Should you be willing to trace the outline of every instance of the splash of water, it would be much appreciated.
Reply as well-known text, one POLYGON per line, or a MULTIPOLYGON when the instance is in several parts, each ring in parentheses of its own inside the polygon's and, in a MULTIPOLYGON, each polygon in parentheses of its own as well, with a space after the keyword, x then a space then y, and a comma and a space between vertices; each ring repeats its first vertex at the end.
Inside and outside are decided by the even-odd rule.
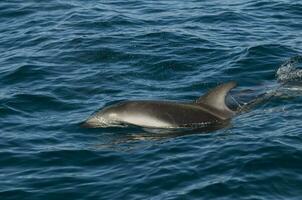
POLYGON ((302 56, 299 55, 299 56, 292 57, 291 59, 282 64, 279 68, 276 73, 277 80, 282 84, 285 84, 291 82, 301 82, 302 80, 302 69, 298 69, 297 66, 302 63, 302 56))

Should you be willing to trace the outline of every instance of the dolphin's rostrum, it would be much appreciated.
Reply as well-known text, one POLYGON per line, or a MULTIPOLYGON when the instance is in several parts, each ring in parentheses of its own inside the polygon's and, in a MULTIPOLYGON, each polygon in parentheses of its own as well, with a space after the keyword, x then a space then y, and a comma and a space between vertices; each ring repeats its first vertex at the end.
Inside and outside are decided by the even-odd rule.
POLYGON ((131 101, 127 101, 106 107, 90 116, 84 123, 83 126, 95 128, 100 127, 106 127, 126 125, 133 125, 148 128, 173 128, 171 129, 180 128, 200 128, 209 126, 222 124, 228 122, 235 113, 226 105, 225 100, 226 96, 230 90, 236 86, 236 82, 232 81, 218 86, 199 98, 199 99, 192 103, 182 103, 166 101, 153 101, 149 100, 131 101))

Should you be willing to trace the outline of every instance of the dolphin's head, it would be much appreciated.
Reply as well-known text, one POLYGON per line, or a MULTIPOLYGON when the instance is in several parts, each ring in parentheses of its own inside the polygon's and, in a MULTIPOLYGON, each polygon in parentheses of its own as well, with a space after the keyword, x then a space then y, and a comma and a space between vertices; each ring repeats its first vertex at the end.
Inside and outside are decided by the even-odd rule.
POLYGON ((118 126, 119 119, 120 113, 117 107, 119 106, 111 106, 98 111, 90 116, 87 120, 82 123, 82 127, 93 128, 103 127, 114 126, 114 125, 118 126))

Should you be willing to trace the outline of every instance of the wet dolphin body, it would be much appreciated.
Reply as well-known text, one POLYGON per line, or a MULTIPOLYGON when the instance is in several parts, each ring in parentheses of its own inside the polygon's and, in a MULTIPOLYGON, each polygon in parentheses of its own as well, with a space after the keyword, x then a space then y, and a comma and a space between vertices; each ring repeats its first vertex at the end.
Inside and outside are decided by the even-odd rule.
POLYGON ((229 83, 222 84, 218 86, 199 98, 199 99, 192 103, 183 103, 164 101, 153 101, 149 100, 133 101, 127 101, 103 108, 102 110, 98 111, 91 116, 84 122, 83 126, 93 128, 102 127, 119 126, 125 124, 139 126, 145 128, 191 128, 202 127, 221 124, 229 121, 235 114, 225 103, 225 99, 229 91, 236 86, 236 82, 227 82, 229 83))

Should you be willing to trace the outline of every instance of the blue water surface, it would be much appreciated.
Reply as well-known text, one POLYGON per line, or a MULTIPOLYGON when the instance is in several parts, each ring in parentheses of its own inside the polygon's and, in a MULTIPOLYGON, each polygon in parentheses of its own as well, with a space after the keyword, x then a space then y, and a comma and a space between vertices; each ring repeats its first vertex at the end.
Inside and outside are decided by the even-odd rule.
POLYGON ((217 84, 233 80, 237 81, 239 90, 250 89, 263 92, 271 90, 278 84, 276 72, 284 62, 302 53, 302 5, 300 1, 285 0, 275 1, 247 1, 239 0, 187 1, 173 0, 155 1, 147 0, 113 1, 77 0, 64 1, 60 0, 37 1, 1 0, 0 5, 0 194, 0 200, 83 199, 236 199, 301 199, 302 193, 302 89, 297 86, 287 89, 251 110, 235 117, 230 126, 210 133, 198 132, 193 134, 175 135, 159 135, 131 128, 84 129, 78 125, 95 111, 103 106, 122 100, 155 99, 159 100, 192 101, 217 84))

